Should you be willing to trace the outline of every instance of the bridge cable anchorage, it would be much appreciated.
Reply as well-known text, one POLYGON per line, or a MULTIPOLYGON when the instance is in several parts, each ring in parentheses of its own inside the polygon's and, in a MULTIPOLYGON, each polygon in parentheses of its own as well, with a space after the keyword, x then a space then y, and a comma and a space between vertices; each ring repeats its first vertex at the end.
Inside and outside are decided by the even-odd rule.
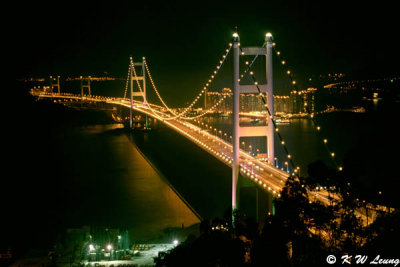
MULTIPOLYGON (((186 107, 183 111, 179 113, 175 113, 174 111, 170 109, 163 99, 158 91, 153 79, 152 78, 149 68, 146 61, 145 62, 145 66, 147 70, 151 83, 158 97, 164 106, 173 116, 171 117, 166 118, 165 120, 169 120, 176 119, 181 117, 184 119, 188 120, 200 117, 205 115, 211 112, 213 110, 207 110, 203 113, 202 114, 204 115, 199 115, 195 117, 183 117, 193 106, 193 105, 197 103, 197 102, 203 94, 205 94, 208 88, 217 74, 218 74, 230 51, 232 46, 230 42, 229 47, 229 48, 225 50, 226 52, 222 57, 222 58, 216 68, 211 75, 208 81, 200 92, 190 105, 186 107)), ((222 101, 218 103, 219 105, 222 101)))
MULTIPOLYGON (((329 147, 327 143, 328 143, 328 139, 324 138, 321 133, 321 127, 317 122, 315 118, 314 113, 310 111, 308 105, 303 105, 304 108, 308 114, 323 143, 325 148, 329 154, 331 159, 335 166, 339 171, 343 171, 343 167, 338 164, 335 158, 335 154, 329 147)), ((297 84, 297 83, 294 79, 293 74, 288 68, 285 60, 282 60, 281 52, 277 50, 276 51, 275 44, 273 45, 274 49, 283 69, 288 76, 291 82, 293 88, 296 93, 299 91, 297 84)))
MULTIPOLYGON (((277 127, 275 119, 271 113, 269 107, 267 106, 267 102, 260 88, 253 72, 249 72, 250 75, 253 80, 254 84, 256 87, 265 107, 268 114, 271 118, 272 123, 276 133, 283 148, 287 156, 288 160, 292 166, 292 167, 295 173, 299 168, 294 163, 292 157, 287 148, 283 138, 279 131, 279 128, 277 127)), ((239 46, 242 55, 244 55, 243 52, 242 48, 239 46)), ((250 66, 249 66, 246 71, 246 72, 250 70, 250 66)), ((253 59, 252 66, 256 59, 257 58, 253 59)))

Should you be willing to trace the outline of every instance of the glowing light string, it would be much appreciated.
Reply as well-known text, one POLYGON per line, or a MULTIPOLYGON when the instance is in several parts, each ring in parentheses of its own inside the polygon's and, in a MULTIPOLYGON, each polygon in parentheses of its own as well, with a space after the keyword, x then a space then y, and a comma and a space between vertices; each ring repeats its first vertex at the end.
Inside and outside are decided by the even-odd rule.
MULTIPOLYGON (((300 167, 296 167, 293 161, 292 156, 289 152, 285 142, 279 131, 279 129, 276 124, 275 120, 269 109, 267 105, 267 102, 261 90, 258 85, 258 83, 255 77, 254 72, 249 73, 256 87, 265 107, 267 112, 271 119, 273 126, 281 144, 291 165, 296 173, 299 168, 300 167)), ((251 68, 249 64, 247 71, 251 68)), ((243 52, 241 46, 240 48, 241 52, 243 52)))
POLYGON ((125 89, 123 99, 127 98, 126 97, 129 83, 129 79, 131 74, 130 75, 131 71, 131 64, 129 64, 127 77, 125 89))
MULTIPOLYGON (((178 113, 176 113, 172 110, 169 107, 162 98, 155 84, 146 61, 144 62, 153 88, 155 91, 159 99, 163 105, 173 116, 164 119, 168 120, 177 119, 177 118, 182 117, 185 119, 190 119, 193 117, 183 117, 193 106, 207 90, 207 89, 210 85, 222 66, 230 51, 232 47, 230 43, 229 49, 226 49, 226 53, 223 55, 222 60, 219 61, 219 64, 213 72, 203 88, 197 96, 190 105, 185 108, 182 112, 178 113)), ((203 116, 211 112, 213 110, 207 110, 201 115, 196 116, 196 118, 203 116)))
MULTIPOLYGON (((338 164, 336 160, 336 154, 329 148, 328 143, 328 139, 323 137, 321 133, 321 127, 317 122, 314 115, 309 109, 308 105, 304 105, 304 107, 307 112, 308 113, 313 124, 320 137, 325 148, 329 154, 331 159, 335 166, 339 171, 343 171, 343 167, 338 164)), ((286 61, 282 59, 281 52, 276 50, 275 45, 274 48, 275 52, 278 57, 282 67, 285 71, 285 72, 288 76, 291 82, 292 86, 297 93, 298 89, 297 83, 294 79, 293 73, 291 72, 287 66, 286 61)))

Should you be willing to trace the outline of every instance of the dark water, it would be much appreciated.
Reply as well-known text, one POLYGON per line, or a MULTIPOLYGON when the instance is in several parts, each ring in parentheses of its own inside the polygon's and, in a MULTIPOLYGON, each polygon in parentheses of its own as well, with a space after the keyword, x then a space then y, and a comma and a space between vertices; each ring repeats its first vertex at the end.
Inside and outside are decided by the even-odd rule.
POLYGON ((212 218, 219 216, 230 206, 230 170, 189 141, 164 127, 160 127, 149 133, 126 131, 121 124, 112 123, 109 116, 101 112, 85 111, 77 111, 49 101, 36 102, 22 88, 18 96, 20 107, 10 105, 8 112, 10 120, 3 124, 6 133, 4 154, 8 156, 3 162, 4 175, 2 179, 1 194, 3 226, 0 232, 1 247, 49 247, 63 229, 88 225, 126 228, 130 230, 132 241, 150 242, 154 241, 167 242, 171 240, 170 229, 186 227, 200 223, 199 217, 212 218))
MULTIPOLYGON (((138 239, 157 239, 165 228, 187 226, 199 221, 195 213, 204 218, 221 217, 230 204, 230 189, 231 173, 230 169, 180 135, 159 124, 152 132, 128 132, 119 125, 110 123, 109 117, 102 113, 86 111, 76 111, 48 102, 36 102, 26 94, 26 87, 19 87, 17 94, 20 105, 9 105, 4 113, 6 119, 2 129, 5 133, 2 184, 1 188, 2 218, 1 238, 3 246, 19 244, 30 247, 49 245, 62 228, 86 225, 112 226, 129 228, 138 239)), ((381 103, 376 106, 366 102, 368 112, 364 114, 350 113, 333 113, 317 117, 323 130, 321 135, 329 140, 328 144, 336 154, 339 162, 347 161, 358 168, 360 185, 371 191, 384 190, 386 198, 397 206, 399 201, 396 195, 399 177, 397 167, 397 152, 399 148, 398 133, 396 129, 398 109, 396 105, 381 103)), ((304 176, 309 162, 322 158, 329 166, 330 158, 309 119, 296 119, 289 125, 281 125, 280 129, 295 162, 300 165, 304 176)), ((229 119, 214 119, 213 124, 228 132, 229 119)), ((275 148, 278 159, 284 157, 281 149, 275 148)))
MULTIPOLYGON (((23 232, 28 241, 32 237, 46 239, 64 228, 79 227, 86 225, 129 228, 133 240, 153 241, 163 234, 163 229, 192 225, 200 221, 196 216, 170 187, 163 176, 147 160, 120 125, 116 124, 97 124, 81 125, 73 124, 68 126, 56 125, 30 129, 25 136, 30 143, 21 141, 14 147, 17 151, 9 174, 8 198, 3 199, 8 205, 6 209, 8 226, 15 230, 15 237, 23 232), (19 225, 20 229, 15 229, 15 223, 19 225)), ((80 114, 96 120, 97 114, 86 114, 80 114)), ((50 107, 50 111, 55 111, 50 107)))

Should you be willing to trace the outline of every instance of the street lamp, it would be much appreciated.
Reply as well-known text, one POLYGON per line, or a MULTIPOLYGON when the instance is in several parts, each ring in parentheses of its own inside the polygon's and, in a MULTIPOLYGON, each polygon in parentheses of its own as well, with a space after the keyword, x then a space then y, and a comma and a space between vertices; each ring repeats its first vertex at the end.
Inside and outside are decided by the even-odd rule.
POLYGON ((109 252, 109 260, 111 260, 112 246, 113 245, 109 244, 107 245, 107 249, 109 252))
POLYGON ((250 161, 248 164, 251 165, 251 172, 253 175, 254 171, 254 163, 250 161))

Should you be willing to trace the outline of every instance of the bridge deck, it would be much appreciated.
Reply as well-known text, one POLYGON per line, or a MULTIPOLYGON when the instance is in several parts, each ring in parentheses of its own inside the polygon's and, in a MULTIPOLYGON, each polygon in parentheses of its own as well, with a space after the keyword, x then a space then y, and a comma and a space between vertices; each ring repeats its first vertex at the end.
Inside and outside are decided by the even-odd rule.
MULTIPOLYGON (((171 120, 163 119, 167 116, 164 108, 158 105, 150 104, 151 108, 139 101, 135 101, 133 107, 134 110, 148 115, 158 120, 174 130, 178 132, 205 150, 228 166, 232 167, 232 145, 224 140, 199 127, 184 120, 176 119, 171 120)), ((240 172, 243 176, 248 178, 261 188, 276 197, 280 197, 280 194, 290 174, 269 164, 266 162, 256 158, 245 151, 240 150, 240 172)), ((53 94, 34 91, 30 93, 36 97, 66 99, 80 101, 102 102, 125 107, 130 109, 130 103, 128 99, 97 96, 84 96, 68 94, 53 94)), ((318 200, 326 204, 330 204, 329 193, 325 190, 315 191, 310 192, 313 196, 313 200, 318 200)), ((337 198, 331 194, 331 197, 337 198)))
MULTIPOLYGON (((167 111, 162 107, 154 104, 150 104, 150 108, 142 102, 134 101, 133 109, 137 111, 148 115, 160 121, 166 125, 184 136, 205 150, 228 166, 232 167, 232 145, 220 138, 183 119, 165 119, 168 115, 167 111)), ((275 197, 280 197, 280 194, 285 185, 286 181, 290 176, 290 174, 263 161, 254 157, 245 151, 240 150, 240 171, 243 176, 248 178, 258 186, 270 193, 275 197)), ((128 99, 97 96, 84 96, 68 94, 46 93, 39 91, 31 90, 31 95, 42 98, 65 99, 71 101, 82 101, 99 102, 122 106, 130 109, 130 103, 128 99)), ((332 204, 339 200, 339 196, 326 190, 312 190, 308 192, 311 201, 318 201, 326 205, 332 204)), ((388 208, 383 206, 372 207, 372 205, 368 205, 369 212, 373 212, 372 217, 376 217, 376 214, 380 212, 388 212, 388 208)), ((353 212, 362 219, 365 225, 368 225, 368 220, 366 215, 363 210, 358 209, 353 212)))

